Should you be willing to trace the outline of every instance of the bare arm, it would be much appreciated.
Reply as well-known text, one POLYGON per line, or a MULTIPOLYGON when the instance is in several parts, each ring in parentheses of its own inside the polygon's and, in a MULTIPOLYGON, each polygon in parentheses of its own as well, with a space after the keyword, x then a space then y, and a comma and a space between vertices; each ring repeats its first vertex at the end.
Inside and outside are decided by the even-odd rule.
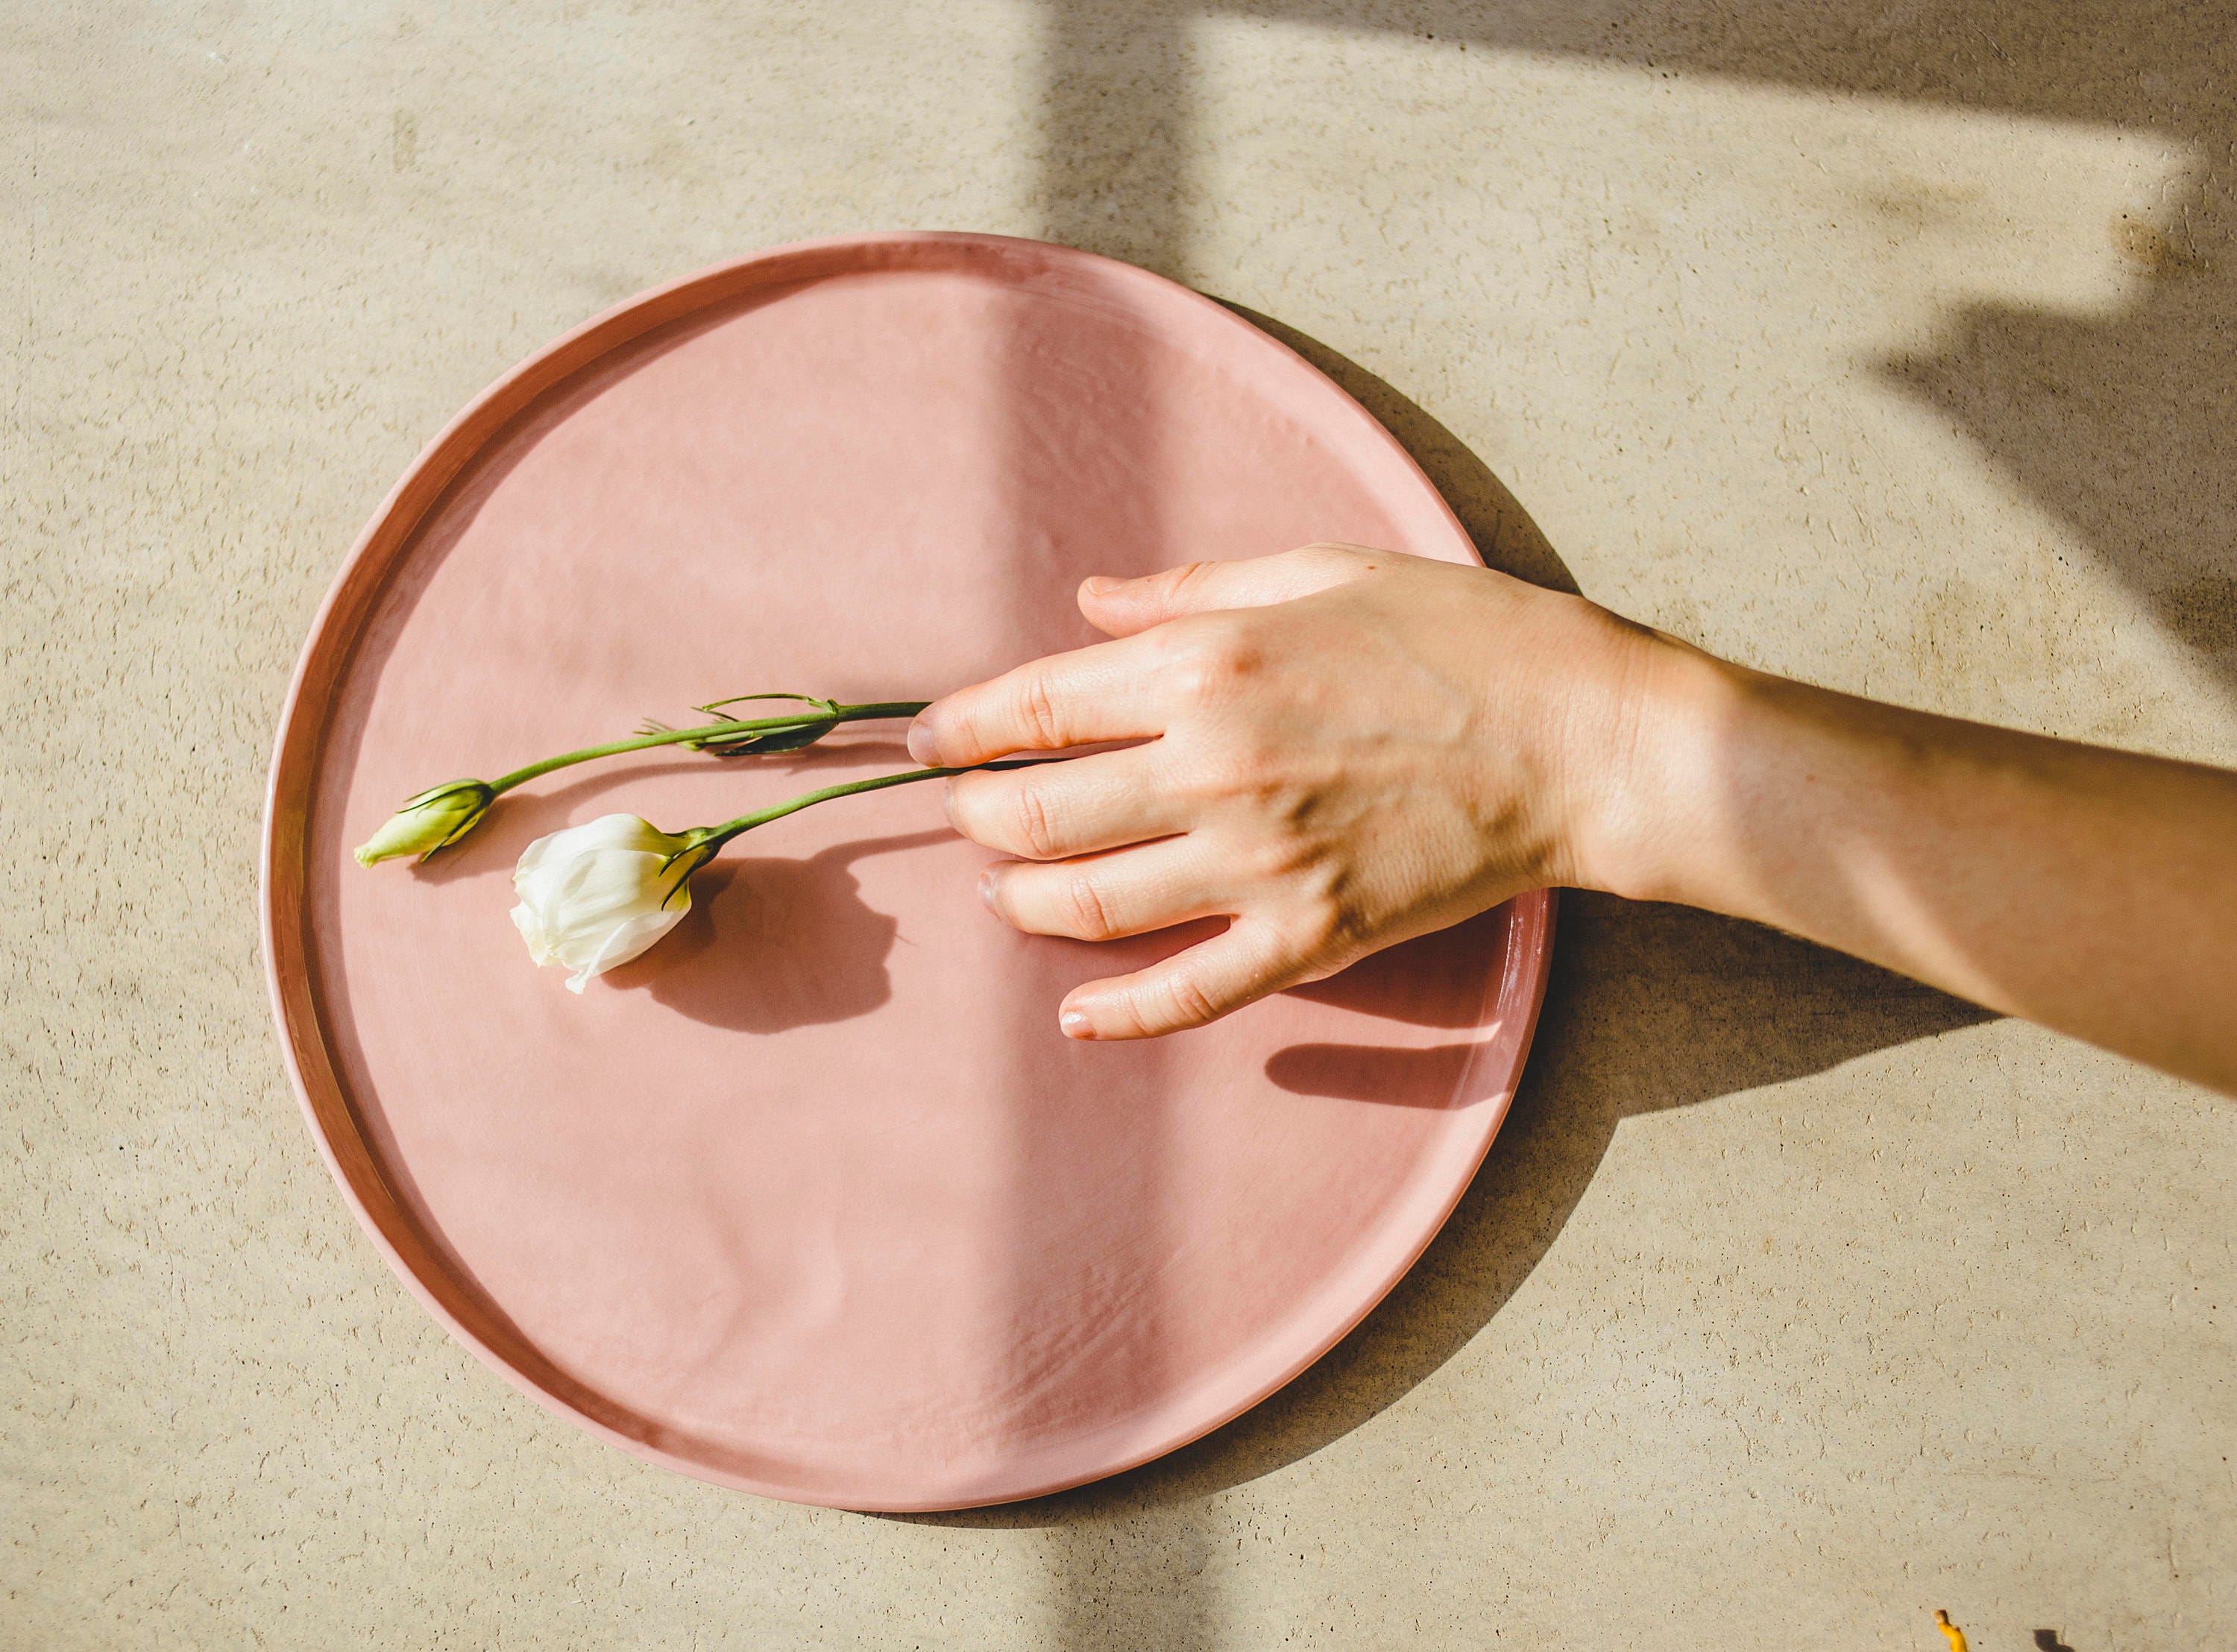
POLYGON ((1084 586, 1081 608, 1114 642, 1033 663, 934 703, 911 731, 919 760, 962 765, 1015 752, 1125 739, 1146 743, 1052 768, 965 776, 951 783, 950 814, 967 837, 1020 858, 989 873, 988 904, 1020 929, 1094 939, 1225 915, 1228 931, 1138 975, 1086 984, 1066 998, 1060 1022, 1074 1037, 1132 1037, 1177 1031, 1547 883, 1695 905, 1773 925, 2232 1092, 2237 1092, 2237 774, 1911 713, 1745 670, 1567 596, 1487 572, 1343 546, 1084 586))
POLYGON ((1745 670, 1673 646, 1657 664, 1655 733, 1638 751, 1628 826, 1610 833, 1601 881, 1620 892, 1699 905, 1764 922, 1867 958, 2001 1011, 2029 1018, 2229 1092, 2237 1092, 2237 773, 1907 711, 1745 670))

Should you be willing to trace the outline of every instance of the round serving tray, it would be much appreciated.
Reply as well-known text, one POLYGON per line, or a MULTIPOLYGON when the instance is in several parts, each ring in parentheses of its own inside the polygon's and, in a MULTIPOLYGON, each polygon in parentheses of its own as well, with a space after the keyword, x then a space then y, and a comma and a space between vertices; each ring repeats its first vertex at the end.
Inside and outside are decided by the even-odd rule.
POLYGON ((907 766, 896 728, 867 725, 802 754, 727 760, 667 750, 558 773, 505 797, 476 835, 426 867, 357 868, 348 852, 409 792, 610 737, 717 695, 781 688, 855 700, 927 697, 1091 637, 1071 601, 1079 579, 1341 538, 1459 562, 1475 556, 1462 527, 1402 449, 1330 379, 1219 305, 1139 269, 1054 246, 977 235, 907 233, 784 247, 695 275, 613 309, 518 366, 439 433, 373 517, 319 614, 287 700, 270 783, 263 885, 267 968, 287 1063, 315 1136, 346 1197, 397 1273, 455 1336, 540 1404, 630 1451, 703 1478, 795 1501, 890 1510, 964 1507, 1042 1494, 1144 1462, 1213 1429, 1286 1383, 1356 1325, 1421 1253, 1475 1172, 1514 1089, 1544 989, 1553 902, 1542 892, 1194 1032, 1142 1044, 1078 1044, 1055 1027, 1063 989, 1169 952, 1191 934, 1094 946, 1011 933, 974 898, 982 852, 947 831, 933 786, 845 799, 754 832, 698 878, 690 918, 652 953, 575 995, 530 963, 508 918, 513 859, 535 836, 623 808, 677 831, 837 780, 907 766))

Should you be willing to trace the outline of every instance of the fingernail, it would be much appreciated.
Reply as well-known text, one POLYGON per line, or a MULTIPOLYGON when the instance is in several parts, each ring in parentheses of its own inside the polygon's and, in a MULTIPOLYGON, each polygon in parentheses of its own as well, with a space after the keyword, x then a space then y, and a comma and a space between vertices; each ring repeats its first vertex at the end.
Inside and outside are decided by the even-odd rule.
POLYGON ((1106 595, 1126 582, 1110 576, 1095 576, 1086 578, 1083 582, 1083 589, 1091 595, 1099 596, 1106 595))
POLYGON ((921 721, 911 724, 907 738, 907 747, 911 759, 924 767, 938 767, 938 753, 931 730, 921 721))
POLYGON ((983 905, 991 912, 995 910, 994 887, 995 884, 995 872, 991 867, 982 872, 978 881, 978 895, 983 905))
POLYGON ((1059 1017, 1060 1029, 1066 1037, 1076 1039, 1087 1039, 1092 1036, 1089 1018, 1083 1011, 1074 1009, 1063 1010, 1059 1017))

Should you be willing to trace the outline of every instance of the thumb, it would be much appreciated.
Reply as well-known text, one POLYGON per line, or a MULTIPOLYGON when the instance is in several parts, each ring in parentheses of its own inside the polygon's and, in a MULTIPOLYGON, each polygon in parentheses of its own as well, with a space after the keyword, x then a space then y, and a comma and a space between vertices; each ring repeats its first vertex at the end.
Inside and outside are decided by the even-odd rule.
POLYGON ((1308 596, 1367 576, 1400 557, 1400 554, 1335 543, 1317 543, 1280 554, 1236 561, 1193 563, 1132 579, 1092 577, 1082 582, 1077 601, 1086 620, 1113 638, 1127 636, 1178 617, 1214 610, 1267 606, 1308 596))

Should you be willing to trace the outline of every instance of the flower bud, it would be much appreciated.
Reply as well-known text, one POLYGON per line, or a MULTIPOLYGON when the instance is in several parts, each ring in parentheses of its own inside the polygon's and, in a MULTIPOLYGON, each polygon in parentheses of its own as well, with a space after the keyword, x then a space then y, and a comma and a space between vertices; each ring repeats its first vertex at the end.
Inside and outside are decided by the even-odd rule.
POLYGON ((492 788, 479 780, 459 780, 432 787, 411 798, 354 854, 360 865, 370 866, 382 860, 413 854, 425 858, 472 831, 495 800, 492 788))
POLYGON ((558 964, 575 971, 566 984, 578 993, 590 977, 636 958, 669 932, 690 909, 689 876, 716 852, 703 834, 669 835, 634 815, 617 813, 538 839, 522 854, 513 879, 519 902, 511 915, 536 964, 558 964))

